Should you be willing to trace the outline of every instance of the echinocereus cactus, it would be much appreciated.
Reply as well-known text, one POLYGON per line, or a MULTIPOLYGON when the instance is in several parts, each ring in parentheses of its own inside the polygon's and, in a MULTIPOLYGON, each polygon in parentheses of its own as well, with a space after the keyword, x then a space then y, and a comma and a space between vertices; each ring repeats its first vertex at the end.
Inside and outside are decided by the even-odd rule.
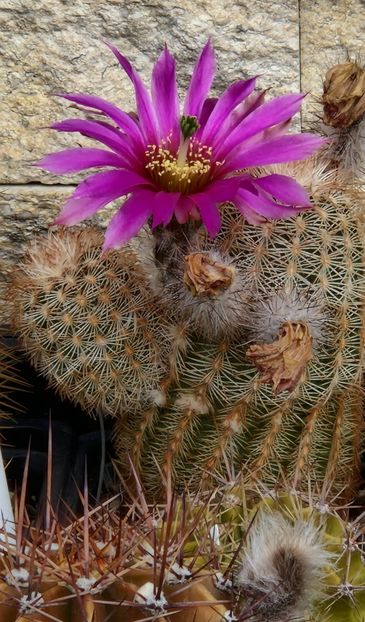
MULTIPOLYGON (((264 165, 302 159, 312 153, 322 140, 312 135, 285 135, 289 118, 299 109, 301 96, 287 95, 264 104, 262 94, 254 94, 254 80, 235 83, 217 100, 206 99, 213 76, 214 59, 210 42, 201 53, 191 79, 182 118, 178 112, 174 61, 166 48, 152 71, 152 99, 128 61, 113 47, 113 51, 135 86, 138 118, 126 114, 102 100, 85 95, 65 95, 70 101, 102 112, 116 124, 78 119, 56 124, 55 129, 77 131, 105 142, 111 151, 79 149, 48 156, 40 163, 54 172, 69 172, 104 164, 117 169, 90 177, 79 185, 57 221, 69 224, 79 222, 116 197, 131 194, 115 215, 107 231, 104 250, 128 240, 151 218, 153 234, 146 226, 137 240, 114 255, 106 253, 95 264, 122 260, 122 270, 116 281, 128 279, 127 301, 122 290, 112 304, 123 305, 128 340, 140 335, 140 348, 147 334, 158 336, 135 374, 134 346, 123 344, 122 369, 129 381, 117 385, 108 364, 105 377, 110 411, 124 412, 115 436, 122 462, 128 452, 151 494, 158 494, 167 457, 171 456, 174 479, 178 483, 224 472, 227 458, 239 469, 246 463, 254 476, 270 481, 283 471, 298 485, 309 476, 340 489, 356 478, 361 438, 360 378, 362 374, 364 274, 363 224, 356 208, 362 198, 341 189, 340 177, 330 173, 330 160, 267 169, 264 165), (158 312, 145 318, 145 331, 141 336, 132 320, 135 296, 148 311, 150 297, 158 301, 158 312), (166 344, 161 367, 156 368, 154 353, 166 344), (126 266, 124 256, 132 252, 134 259, 126 266)), ((79 367, 69 390, 81 404, 91 376, 103 374, 108 341, 119 344, 119 324, 109 338, 108 313, 99 317, 103 341, 95 356, 93 328, 90 348, 83 314, 65 313, 69 326, 64 330, 64 298, 59 305, 60 281, 46 283, 46 319, 43 315, 43 294, 39 299, 37 280, 29 282, 32 260, 23 266, 17 320, 24 341, 43 373, 49 352, 57 358, 61 342, 62 374, 56 366, 47 369, 55 386, 74 373, 75 355, 74 333, 83 338, 81 381, 79 367), (49 324, 54 308, 56 323, 49 324)), ((99 400, 99 383, 92 382, 97 405, 105 410, 105 388, 99 400)), ((72 310, 79 290, 72 292, 72 310)))
POLYGON ((129 452, 149 490, 157 492, 161 482, 160 470, 170 458, 176 482, 210 480, 213 472, 225 472, 227 459, 238 469, 245 465, 253 476, 273 481, 284 471, 297 485, 309 477, 329 487, 334 485, 346 495, 351 495, 351 484, 356 480, 363 427, 361 397, 364 338, 364 273, 363 220, 357 210, 364 197, 336 188, 336 174, 323 170, 323 163, 307 163, 296 166, 296 176, 309 186, 315 207, 290 220, 267 222, 261 226, 254 226, 241 220, 228 205, 224 209, 222 231, 212 243, 200 228, 188 228, 181 232, 162 231, 163 253, 156 241, 155 260, 147 254, 145 271, 152 275, 151 282, 157 294, 166 301, 171 320, 186 322, 187 347, 177 364, 177 382, 168 388, 165 407, 127 417, 117 425, 115 437, 121 462, 129 452))
POLYGON ((146 283, 137 258, 132 249, 125 248, 122 252, 110 252, 101 257, 102 232, 94 230, 64 231, 49 234, 30 243, 24 262, 15 274, 12 293, 15 301, 13 320, 21 341, 39 372, 43 374, 61 395, 79 404, 87 411, 98 411, 115 416, 138 409, 149 403, 153 394, 159 391, 160 382, 166 375, 172 337, 154 296, 146 283))
POLYGON ((202 51, 194 68, 181 116, 175 74, 175 61, 166 47, 153 67, 151 95, 130 63, 114 46, 109 46, 134 86, 137 106, 137 117, 124 112, 114 105, 98 97, 84 94, 65 94, 61 96, 91 112, 102 113, 107 121, 72 119, 53 124, 54 130, 80 133, 105 145, 108 150, 81 147, 46 156, 38 165, 54 173, 71 173, 94 167, 107 166, 115 169, 90 176, 78 186, 55 222, 61 224, 75 224, 91 216, 98 210, 119 197, 131 195, 118 210, 107 229, 104 250, 127 241, 138 232, 145 223, 152 218, 152 227, 166 226, 175 218, 180 224, 192 219, 202 220, 210 235, 215 236, 220 228, 220 215, 217 205, 225 201, 231 201, 249 222, 257 223, 266 218, 284 218, 293 216, 301 209, 310 207, 309 196, 294 179, 280 175, 251 175, 250 168, 257 166, 304 159, 313 153, 324 140, 312 134, 289 135, 287 131, 291 117, 300 110, 303 94, 288 94, 264 103, 264 93, 254 93, 256 79, 241 80, 230 85, 220 98, 209 98, 208 94, 214 77, 215 63, 213 48, 209 40, 202 51))

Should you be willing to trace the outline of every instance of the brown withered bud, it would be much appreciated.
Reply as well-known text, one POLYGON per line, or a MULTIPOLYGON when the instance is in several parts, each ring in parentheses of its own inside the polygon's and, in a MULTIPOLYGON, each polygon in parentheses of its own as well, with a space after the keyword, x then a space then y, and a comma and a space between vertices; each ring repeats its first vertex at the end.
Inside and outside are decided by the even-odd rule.
POLYGON ((304 378, 306 365, 312 358, 312 340, 307 323, 298 323, 286 321, 282 326, 279 337, 272 344, 254 344, 250 346, 246 353, 247 357, 253 361, 259 371, 262 372, 261 380, 265 383, 272 383, 274 391, 277 394, 286 390, 293 390, 304 378))
POLYGON ((324 83, 322 100, 324 109, 324 124, 337 128, 348 128, 359 120, 365 114, 365 71, 358 63, 349 61, 332 67, 327 71, 324 83))
POLYGON ((235 270, 233 266, 228 266, 213 259, 210 255, 205 253, 196 252, 190 254, 185 257, 185 262, 184 281, 190 290, 193 296, 199 296, 204 295, 209 297, 213 297, 219 295, 223 291, 229 288, 234 278, 235 270))

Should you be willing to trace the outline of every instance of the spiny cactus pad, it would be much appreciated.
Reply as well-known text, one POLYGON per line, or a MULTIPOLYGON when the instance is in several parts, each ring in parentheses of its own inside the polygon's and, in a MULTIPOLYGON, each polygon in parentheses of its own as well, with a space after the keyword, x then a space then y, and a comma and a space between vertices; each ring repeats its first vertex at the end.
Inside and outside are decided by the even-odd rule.
POLYGON ((79 404, 87 411, 99 411, 118 417, 122 412, 138 410, 143 403, 148 404, 151 391, 157 389, 168 359, 170 338, 168 326, 142 276, 135 253, 131 249, 109 252, 101 256, 102 234, 95 230, 83 230, 75 232, 64 230, 34 241, 30 245, 23 263, 16 274, 11 295, 15 301, 14 323, 20 338, 35 366, 61 395, 79 404))

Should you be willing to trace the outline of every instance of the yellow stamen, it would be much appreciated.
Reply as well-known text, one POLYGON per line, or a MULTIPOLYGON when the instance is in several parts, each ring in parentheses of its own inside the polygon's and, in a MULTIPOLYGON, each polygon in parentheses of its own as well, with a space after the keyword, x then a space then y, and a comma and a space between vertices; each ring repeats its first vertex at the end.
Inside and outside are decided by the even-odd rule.
POLYGON ((216 167, 211 162, 212 148, 201 144, 194 138, 181 141, 177 154, 167 148, 166 140, 159 145, 149 145, 145 153, 147 160, 146 168, 149 172, 152 179, 161 189, 170 192, 180 192, 184 194, 196 192, 202 189, 210 179, 216 167))

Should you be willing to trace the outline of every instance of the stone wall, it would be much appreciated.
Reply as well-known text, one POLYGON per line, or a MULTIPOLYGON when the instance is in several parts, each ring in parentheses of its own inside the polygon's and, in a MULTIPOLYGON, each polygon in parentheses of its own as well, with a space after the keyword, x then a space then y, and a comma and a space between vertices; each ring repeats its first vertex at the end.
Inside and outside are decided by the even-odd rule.
MULTIPOLYGON (((134 107, 131 85, 102 41, 112 41, 130 58, 145 79, 149 80, 151 65, 166 41, 178 60, 178 71, 182 92, 187 84, 196 55, 208 36, 212 36, 218 59, 218 73, 214 89, 218 93, 232 80, 249 75, 262 74, 259 82, 262 87, 270 87, 273 94, 302 89, 320 95, 322 76, 327 66, 345 56, 345 50, 358 53, 365 24, 365 3, 359 0, 275 0, 98 0, 3 0, 0 4, 0 97, 1 101, 0 134, 0 324, 7 324, 8 302, 4 303, 4 294, 10 273, 20 256, 25 242, 33 235, 46 230, 79 177, 73 176, 60 178, 47 174, 32 166, 42 155, 76 143, 75 138, 55 133, 46 128, 52 122, 65 117, 67 105, 52 95, 60 91, 83 91, 100 95, 129 110, 134 107)), ((303 125, 311 118, 309 100, 303 111, 303 125)), ((78 116, 78 111, 71 109, 71 116, 78 116)), ((79 144, 87 144, 78 138, 79 144)))

